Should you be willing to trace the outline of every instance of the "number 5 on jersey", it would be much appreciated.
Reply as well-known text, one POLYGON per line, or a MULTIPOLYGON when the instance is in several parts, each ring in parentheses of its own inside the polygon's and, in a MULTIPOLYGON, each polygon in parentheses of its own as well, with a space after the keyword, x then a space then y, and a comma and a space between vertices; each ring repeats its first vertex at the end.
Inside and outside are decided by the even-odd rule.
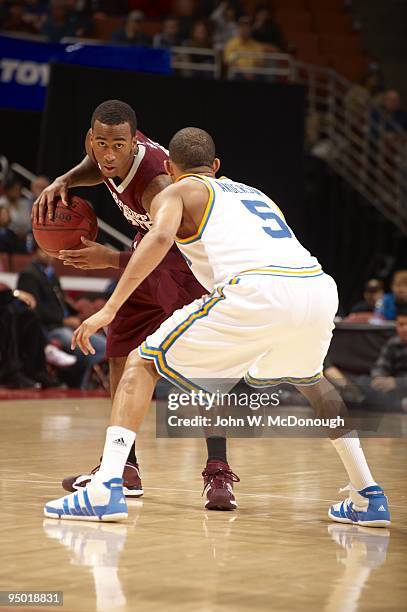
POLYGON ((292 236, 289 228, 279 216, 271 210, 270 206, 266 202, 257 200, 241 200, 245 207, 253 214, 261 218, 262 220, 269 221, 269 224, 262 226, 263 231, 265 232, 273 238, 291 238, 292 236))

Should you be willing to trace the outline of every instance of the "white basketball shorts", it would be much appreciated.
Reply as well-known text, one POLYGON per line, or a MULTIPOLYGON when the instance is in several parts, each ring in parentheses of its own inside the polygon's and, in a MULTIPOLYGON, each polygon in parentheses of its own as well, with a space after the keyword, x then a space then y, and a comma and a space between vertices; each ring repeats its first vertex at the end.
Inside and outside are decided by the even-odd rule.
POLYGON ((298 385, 314 384, 322 377, 323 362, 329 347, 334 326, 333 320, 338 308, 338 298, 336 284, 331 277, 323 273, 317 276, 305 277, 286 277, 260 273, 236 277, 227 284, 220 286, 210 295, 197 300, 174 312, 139 348, 139 354, 144 358, 154 360, 158 373, 184 390, 213 390, 202 384, 203 380, 228 379, 236 381, 244 377, 250 386, 263 387, 286 382, 298 385))

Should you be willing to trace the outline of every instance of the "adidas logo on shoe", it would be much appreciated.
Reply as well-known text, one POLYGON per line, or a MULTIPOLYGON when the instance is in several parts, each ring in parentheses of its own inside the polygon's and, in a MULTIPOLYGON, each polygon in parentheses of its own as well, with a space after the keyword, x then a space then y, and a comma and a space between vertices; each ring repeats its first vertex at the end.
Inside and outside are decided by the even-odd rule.
POLYGON ((382 505, 378 508, 378 512, 379 511, 385 512, 386 510, 384 506, 382 505))
POLYGON ((123 446, 127 446, 123 438, 124 437, 121 437, 113 441, 113 444, 115 444, 123 446))

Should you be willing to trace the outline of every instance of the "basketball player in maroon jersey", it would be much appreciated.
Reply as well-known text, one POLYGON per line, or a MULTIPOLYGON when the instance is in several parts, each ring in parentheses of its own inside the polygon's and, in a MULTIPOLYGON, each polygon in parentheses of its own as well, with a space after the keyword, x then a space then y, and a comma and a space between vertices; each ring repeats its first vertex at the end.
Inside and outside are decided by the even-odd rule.
MULTIPOLYGON (((171 183, 170 177, 165 173, 164 160, 168 159, 167 151, 160 145, 150 140, 137 129, 136 115, 130 106, 118 100, 108 100, 99 105, 92 115, 91 126, 85 140, 86 156, 79 164, 57 179, 44 190, 34 204, 32 218, 44 222, 45 215, 53 219, 55 197, 60 196, 65 205, 69 205, 68 190, 75 187, 105 184, 121 212, 137 231, 133 245, 134 249, 152 225, 149 213, 150 204, 156 195, 171 183)), ((160 265, 137 289, 122 307, 108 329, 106 353, 109 363, 111 395, 113 399, 129 353, 160 326, 173 312, 201 296, 205 291, 192 274, 178 249, 174 246, 160 265)), ((208 453, 207 465, 202 473, 207 497, 204 507, 215 510, 234 509, 237 505, 232 490, 233 482, 238 480, 227 463, 225 438, 215 436, 206 438, 208 453)), ((73 251, 60 251, 60 259, 64 259, 64 264, 83 269, 110 268, 125 268, 132 251, 121 253, 82 238, 85 248, 73 251)), ((124 472, 124 491, 127 496, 140 497, 143 493, 139 469, 133 443, 124 472)), ((91 475, 84 474, 63 479, 63 487, 71 492, 88 483, 91 475)), ((98 465, 90 474, 98 470, 98 465)))

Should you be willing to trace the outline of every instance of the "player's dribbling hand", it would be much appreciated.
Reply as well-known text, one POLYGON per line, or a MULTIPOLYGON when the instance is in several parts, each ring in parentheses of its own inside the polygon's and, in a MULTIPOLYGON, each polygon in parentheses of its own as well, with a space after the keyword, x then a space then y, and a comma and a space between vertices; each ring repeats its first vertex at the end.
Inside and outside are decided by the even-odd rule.
POLYGON ((43 224, 45 220, 46 211, 49 219, 54 219, 55 206, 54 199, 59 196, 65 206, 69 206, 68 199, 68 185, 66 180, 62 178, 58 178, 45 188, 33 204, 31 216, 33 222, 43 224))
POLYGON ((90 337, 100 329, 105 326, 111 323, 114 318, 116 313, 105 307, 82 322, 82 324, 75 330, 72 338, 71 347, 72 351, 77 345, 85 355, 91 354, 95 354, 95 350, 90 341, 90 337))
POLYGON ((82 269, 102 269, 112 267, 116 268, 119 267, 119 253, 96 242, 90 241, 82 236, 81 239, 86 248, 71 250, 63 250, 59 251, 58 259, 63 260, 64 265, 71 266, 82 269))

